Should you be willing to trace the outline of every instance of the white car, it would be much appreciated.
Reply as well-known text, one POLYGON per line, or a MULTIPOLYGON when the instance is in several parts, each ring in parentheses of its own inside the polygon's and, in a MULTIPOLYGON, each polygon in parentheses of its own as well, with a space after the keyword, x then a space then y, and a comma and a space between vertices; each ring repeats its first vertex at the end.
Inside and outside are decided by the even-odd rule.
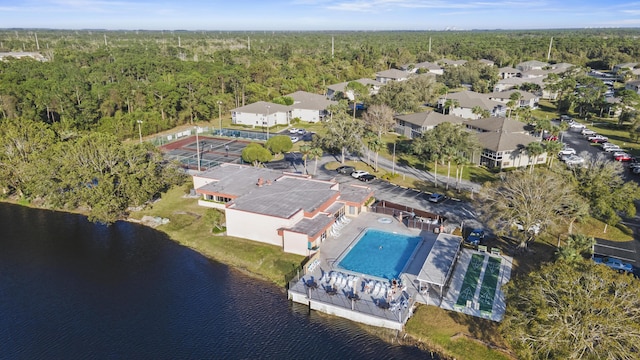
POLYGON ((290 128, 289 131, 290 134, 298 134, 299 129, 295 128, 290 128))
POLYGON ((299 138, 296 136, 290 136, 292 143, 295 143, 299 141, 299 138))
POLYGON ((583 130, 581 129, 586 129, 586 125, 573 121, 574 122, 570 122, 569 125, 570 128, 575 130, 578 129, 583 130))
POLYGON ((618 145, 614 145, 614 146, 603 147, 603 151, 608 152, 622 152, 622 150, 618 145))
POLYGON ((584 128, 583 130, 582 128, 581 134, 584 136, 591 136, 596 134, 596 132, 595 131, 590 129, 584 128))
POLYGON ((563 161, 568 165, 579 165, 584 163, 585 162, 584 158, 581 157, 576 155, 571 155, 563 159, 563 161))
POLYGON ((565 148, 558 153, 560 154, 558 154, 560 157, 568 155, 576 155, 576 150, 570 147, 567 147, 565 148))
POLYGON ((352 171, 351 176, 357 179, 358 178, 361 176, 369 174, 367 171, 359 170, 357 170, 353 172, 352 171))
MULTIPOLYGON (((540 231, 541 227, 540 223, 536 223, 536 224, 531 225, 528 230, 528 232, 538 235, 540 231)), ((519 231, 523 231, 524 229, 523 225, 517 222, 515 222, 514 225, 519 231)))

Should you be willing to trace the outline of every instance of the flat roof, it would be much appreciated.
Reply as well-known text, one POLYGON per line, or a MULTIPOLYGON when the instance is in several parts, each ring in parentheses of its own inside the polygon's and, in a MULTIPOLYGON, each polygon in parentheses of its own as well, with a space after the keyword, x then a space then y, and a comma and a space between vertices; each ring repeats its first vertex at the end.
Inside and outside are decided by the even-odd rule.
POLYGON ((362 203, 374 194, 373 189, 367 186, 359 185, 355 185, 351 184, 351 185, 342 186, 340 190, 340 196, 339 201, 345 202, 356 203, 362 203))
POLYGON ((438 236, 417 277, 418 281, 436 285, 440 287, 444 286, 455 262, 462 241, 462 237, 450 234, 440 233, 438 236))
POLYGON ((253 190, 234 200, 230 203, 229 208, 271 216, 283 218, 289 218, 301 210, 311 213, 316 211, 338 193, 337 187, 335 183, 290 176, 285 175, 269 184, 265 183, 261 186, 253 185, 253 190))
POLYGON ((195 190, 224 194, 238 197, 248 193, 257 187, 258 179, 263 179, 263 185, 270 181, 272 182, 283 176, 283 171, 272 170, 265 168, 258 168, 244 165, 230 164, 224 164, 208 171, 197 175, 197 177, 213 179, 214 181, 195 190))
POLYGON ((322 214, 322 213, 310 219, 305 218, 301 220, 292 227, 287 229, 287 230, 312 236, 316 235, 325 229, 329 225, 333 222, 333 217, 329 214, 322 214))

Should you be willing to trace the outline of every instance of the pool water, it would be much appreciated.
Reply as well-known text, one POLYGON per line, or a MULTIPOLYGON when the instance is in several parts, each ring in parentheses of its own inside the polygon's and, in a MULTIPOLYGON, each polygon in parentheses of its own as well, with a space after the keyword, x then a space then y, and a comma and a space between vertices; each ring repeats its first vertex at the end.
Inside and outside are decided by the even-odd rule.
POLYGON ((353 246, 339 262, 338 266, 344 269, 358 273, 389 279, 389 280, 398 278, 416 248, 423 238, 417 236, 410 236, 386 232, 372 229, 368 229, 356 242, 353 246))

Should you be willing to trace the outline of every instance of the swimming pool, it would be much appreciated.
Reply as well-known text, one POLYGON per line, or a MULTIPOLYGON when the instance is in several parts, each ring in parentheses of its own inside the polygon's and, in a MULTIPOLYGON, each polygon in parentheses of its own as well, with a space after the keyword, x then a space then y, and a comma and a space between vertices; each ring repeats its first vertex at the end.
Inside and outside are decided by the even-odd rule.
POLYGON ((358 273, 366 274, 381 278, 392 279, 398 278, 417 246, 423 239, 418 236, 410 236, 386 232, 373 229, 368 229, 361 236, 352 247, 339 262, 338 266, 344 269, 358 273))

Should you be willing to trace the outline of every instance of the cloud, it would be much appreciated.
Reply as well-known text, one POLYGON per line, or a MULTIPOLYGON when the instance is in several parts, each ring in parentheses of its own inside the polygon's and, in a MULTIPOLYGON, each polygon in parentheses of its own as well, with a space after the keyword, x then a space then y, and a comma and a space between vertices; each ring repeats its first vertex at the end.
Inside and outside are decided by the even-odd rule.
POLYGON ((383 12, 405 9, 429 9, 450 10, 495 9, 506 9, 543 8, 549 5, 544 1, 533 2, 529 1, 511 0, 491 2, 487 1, 454 1, 432 0, 376 0, 372 1, 358 0, 346 0, 320 3, 313 0, 305 0, 310 3, 319 4, 326 4, 322 6, 329 10, 348 11, 383 12))

